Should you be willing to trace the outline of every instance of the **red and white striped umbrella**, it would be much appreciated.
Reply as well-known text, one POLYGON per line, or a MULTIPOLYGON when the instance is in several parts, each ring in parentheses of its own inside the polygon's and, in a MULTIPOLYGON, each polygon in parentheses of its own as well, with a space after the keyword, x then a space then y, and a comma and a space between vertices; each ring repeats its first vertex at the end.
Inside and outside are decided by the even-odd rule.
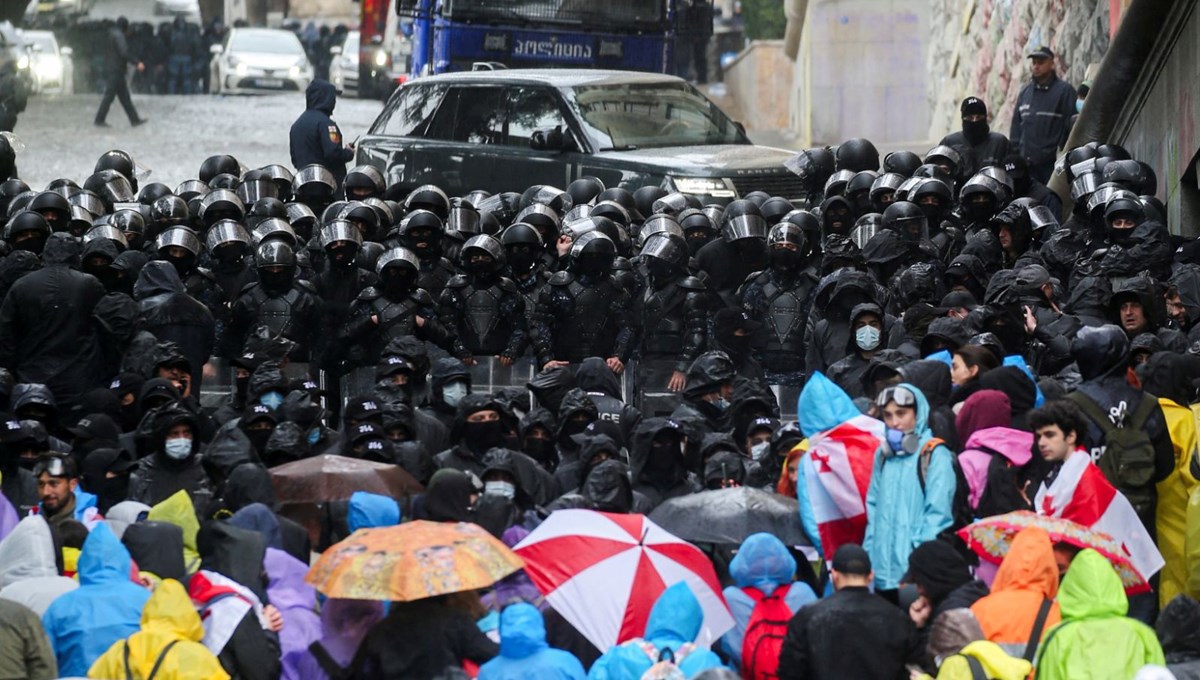
POLYGON ((696 642, 706 647, 735 625, 710 561, 698 548, 670 534, 640 514, 612 514, 579 509, 567 509, 553 512, 548 519, 513 549, 526 561, 525 571, 553 608, 602 651, 629 639, 642 636, 652 606, 666 588, 685 580, 701 605, 705 618, 696 642))

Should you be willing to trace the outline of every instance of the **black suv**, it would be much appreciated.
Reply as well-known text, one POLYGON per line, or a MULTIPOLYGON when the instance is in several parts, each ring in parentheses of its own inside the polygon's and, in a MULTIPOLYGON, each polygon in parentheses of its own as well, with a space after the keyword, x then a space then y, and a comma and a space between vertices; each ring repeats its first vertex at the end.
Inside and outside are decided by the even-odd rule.
POLYGON ((356 163, 377 166, 397 197, 421 184, 435 184, 454 196, 478 189, 494 192, 521 191, 537 183, 563 187, 583 175, 597 175, 608 187, 619 186, 632 190, 649 184, 698 196, 702 202, 725 203, 756 189, 795 200, 803 195, 800 178, 782 167, 792 152, 752 145, 741 126, 728 118, 719 108, 685 81, 672 76, 617 71, 532 69, 486 71, 429 76, 408 82, 395 92, 367 134, 358 141, 356 163))

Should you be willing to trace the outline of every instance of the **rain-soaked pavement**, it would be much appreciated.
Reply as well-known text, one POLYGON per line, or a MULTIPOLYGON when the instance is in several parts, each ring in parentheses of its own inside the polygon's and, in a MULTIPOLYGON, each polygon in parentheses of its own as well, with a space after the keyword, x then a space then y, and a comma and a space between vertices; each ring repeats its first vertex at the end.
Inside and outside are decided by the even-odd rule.
MULTIPOLYGON (((14 132, 26 148, 18 155, 19 176, 37 190, 58 177, 68 177, 81 184, 93 169, 96 159, 107 150, 118 148, 128 151, 139 164, 153 171, 143 182, 161 182, 173 188, 186 179, 195 177, 202 161, 211 154, 232 154, 249 169, 277 162, 291 168, 288 141, 290 125, 304 109, 303 93, 256 96, 133 96, 133 101, 140 115, 150 120, 146 125, 133 129, 117 101, 108 114, 109 128, 96 128, 92 123, 99 101, 100 95, 42 96, 30 98, 27 109, 20 117, 14 132)), ((365 133, 383 106, 378 100, 339 99, 333 116, 342 129, 345 140, 351 141, 365 133)))

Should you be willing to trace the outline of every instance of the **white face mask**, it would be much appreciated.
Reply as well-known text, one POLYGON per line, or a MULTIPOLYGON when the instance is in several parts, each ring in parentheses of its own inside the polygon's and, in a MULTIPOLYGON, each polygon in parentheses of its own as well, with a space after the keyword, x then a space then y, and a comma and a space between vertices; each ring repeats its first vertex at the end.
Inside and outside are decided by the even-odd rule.
POLYGON ((515 498, 515 486, 510 483, 502 481, 490 481, 484 483, 484 493, 486 494, 502 496, 509 499, 515 498))
POLYGON ((444 402, 451 408, 456 408, 460 402, 469 392, 466 382, 456 381, 444 385, 442 389, 444 402))
POLYGON ((174 460, 182 460, 187 458, 190 454, 192 450, 192 440, 189 438, 175 438, 166 440, 164 446, 164 451, 167 456, 174 460))
POLYGON ((865 351, 872 351, 879 347, 881 335, 880 330, 872 326, 867 325, 860 328, 855 331, 855 340, 858 347, 865 351))
POLYGON ((750 453, 752 460, 762 462, 770 452, 770 441, 763 441, 755 444, 751 447, 750 453))

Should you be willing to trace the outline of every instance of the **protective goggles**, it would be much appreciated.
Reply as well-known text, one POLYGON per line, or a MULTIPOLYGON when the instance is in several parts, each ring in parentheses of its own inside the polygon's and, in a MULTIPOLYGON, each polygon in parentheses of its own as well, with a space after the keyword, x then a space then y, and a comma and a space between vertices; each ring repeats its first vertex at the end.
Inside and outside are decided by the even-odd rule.
POLYGON ((893 386, 886 388, 880 392, 876 400, 876 405, 882 407, 892 402, 902 407, 916 407, 916 398, 914 393, 909 389, 902 386, 893 386))
POLYGON ((45 473, 52 477, 63 477, 72 478, 76 476, 74 467, 69 460, 64 457, 58 456, 44 456, 37 461, 33 469, 33 473, 34 477, 39 477, 45 473))

